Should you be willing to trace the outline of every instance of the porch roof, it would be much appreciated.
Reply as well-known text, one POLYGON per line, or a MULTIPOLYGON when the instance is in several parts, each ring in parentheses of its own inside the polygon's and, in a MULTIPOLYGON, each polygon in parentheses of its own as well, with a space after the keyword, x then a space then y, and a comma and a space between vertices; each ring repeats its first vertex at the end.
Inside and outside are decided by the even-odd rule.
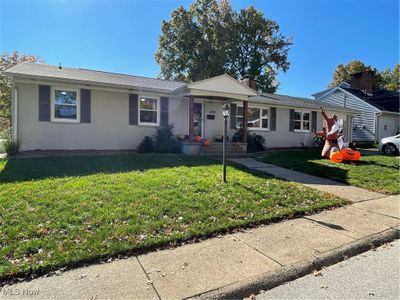
POLYGON ((184 87, 179 90, 179 94, 183 96, 193 96, 197 98, 205 98, 209 99, 222 101, 237 100, 242 100, 247 101, 249 97, 256 96, 257 92, 249 87, 246 86, 237 80, 226 74, 218 76, 195 82, 191 83, 184 87))

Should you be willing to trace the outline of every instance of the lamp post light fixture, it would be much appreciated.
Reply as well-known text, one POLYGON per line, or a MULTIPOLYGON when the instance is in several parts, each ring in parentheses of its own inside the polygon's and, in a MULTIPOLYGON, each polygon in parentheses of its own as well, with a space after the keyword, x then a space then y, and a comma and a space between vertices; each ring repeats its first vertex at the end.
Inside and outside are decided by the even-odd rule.
POLYGON ((226 180, 226 157, 227 139, 227 119, 229 116, 229 112, 230 108, 229 105, 225 104, 224 104, 222 108, 222 112, 224 119, 223 138, 223 181, 225 184, 226 180))

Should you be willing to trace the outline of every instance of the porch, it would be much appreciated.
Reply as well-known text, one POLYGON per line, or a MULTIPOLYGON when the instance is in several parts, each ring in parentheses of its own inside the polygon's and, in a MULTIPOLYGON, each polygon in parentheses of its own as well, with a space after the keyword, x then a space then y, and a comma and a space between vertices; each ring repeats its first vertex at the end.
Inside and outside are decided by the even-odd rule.
MULTIPOLYGON (((232 102, 243 102, 243 133, 241 143, 228 143, 227 150, 228 154, 237 155, 245 155, 247 143, 247 125, 248 115, 247 110, 249 97, 257 95, 256 91, 250 87, 249 80, 241 82, 232 78, 229 75, 225 74, 190 84, 180 91, 180 96, 188 101, 188 131, 189 143, 194 142, 199 139, 208 140, 209 144, 201 148, 202 154, 217 155, 222 155, 222 145, 224 125, 224 118, 222 114, 222 107, 226 104, 229 106, 232 102)), ((230 141, 236 126, 236 111, 231 113, 228 121, 228 129, 226 133, 228 142, 230 141)), ((231 108, 236 110, 236 105, 231 108)))
MULTIPOLYGON (((238 158, 247 156, 247 143, 236 143, 228 142, 227 145, 227 157, 232 158, 238 158)), ((219 158, 222 156, 223 148, 223 143, 221 142, 215 142, 207 146, 202 145, 201 147, 200 154, 205 155, 211 156, 212 157, 219 158)))

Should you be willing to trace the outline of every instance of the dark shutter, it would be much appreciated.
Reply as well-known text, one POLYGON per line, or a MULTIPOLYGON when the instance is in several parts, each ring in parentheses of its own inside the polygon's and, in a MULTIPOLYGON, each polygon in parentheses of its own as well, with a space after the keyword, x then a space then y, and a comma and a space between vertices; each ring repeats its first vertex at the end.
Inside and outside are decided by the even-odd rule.
POLYGON ((80 109, 80 113, 81 117, 80 122, 83 123, 91 123, 91 90, 87 89, 81 89, 80 94, 80 102, 81 100, 80 109))
POLYGON ((270 130, 272 131, 276 131, 276 109, 275 107, 271 107, 270 111, 271 115, 270 120, 270 130))
POLYGON ((138 125, 138 95, 136 94, 129 94, 129 125, 138 125))
POLYGON ((312 124, 311 127, 312 131, 316 131, 317 129, 317 113, 316 111, 313 111, 311 112, 312 116, 311 114, 312 121, 311 119, 312 124))
POLYGON ((237 105, 233 103, 230 106, 230 129, 231 129, 235 130, 236 128, 237 105))
POLYGON ((168 121, 169 123, 168 116, 169 98, 167 97, 161 97, 160 100, 160 109, 161 107, 160 116, 160 126, 166 127, 167 125, 168 127, 168 121))
POLYGON ((50 105, 50 86, 43 85, 39 85, 39 121, 43 121, 48 122, 50 121, 50 110, 51 112, 50 105))
POLYGON ((294 131, 295 123, 294 119, 295 117, 295 111, 294 109, 290 109, 289 118, 289 131, 294 131))

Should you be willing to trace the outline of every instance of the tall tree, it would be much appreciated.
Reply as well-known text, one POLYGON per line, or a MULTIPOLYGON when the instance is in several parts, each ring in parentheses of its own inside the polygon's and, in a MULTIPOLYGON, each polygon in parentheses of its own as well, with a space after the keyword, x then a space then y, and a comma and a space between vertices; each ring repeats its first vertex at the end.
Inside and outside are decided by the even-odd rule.
POLYGON ((398 91, 400 88, 400 65, 398 64, 392 69, 388 68, 382 71, 377 70, 377 69, 358 60, 354 60, 346 64, 341 64, 337 66, 333 74, 333 77, 329 87, 333 87, 337 86, 344 81, 349 81, 352 74, 359 72, 368 71, 374 71, 375 75, 373 84, 375 89, 385 89, 394 91, 398 91))
POLYGON ((20 55, 16 50, 10 54, 6 52, 1 55, 0 60, 0 131, 1 131, 10 126, 11 116, 11 82, 7 77, 3 75, 3 71, 16 65, 19 63, 25 62, 27 61, 34 62, 38 61, 39 57, 32 55, 26 55, 24 54, 20 55))
POLYGON ((333 77, 331 82, 328 87, 334 87, 339 85, 344 81, 349 81, 351 77, 352 74, 365 71, 373 71, 376 73, 377 70, 368 65, 366 65, 361 61, 357 60, 353 60, 346 64, 341 64, 337 66, 333 74, 333 77))
POLYGON ((400 89, 400 64, 396 64, 396 66, 392 70, 388 68, 380 72, 381 78, 381 87, 392 91, 399 91, 400 89))
POLYGON ((279 25, 275 22, 265 18, 262 12, 258 11, 252 6, 245 9, 241 9, 239 13, 234 15, 234 32, 232 33, 233 41, 230 48, 235 50, 228 53, 228 72, 238 78, 242 78, 246 75, 250 75, 257 81, 259 89, 266 92, 275 92, 278 86, 276 78, 280 69, 285 72, 289 69, 288 55, 289 47, 291 43, 290 39, 286 39, 279 31, 279 25))
POLYGON ((289 68, 288 53, 291 41, 281 34, 277 23, 265 18, 263 14, 251 6, 238 12, 233 11, 229 1, 225 0, 218 2, 214 0, 196 0, 187 10, 182 6, 173 11, 169 21, 163 20, 161 28, 163 32, 159 38, 159 47, 155 55, 156 60, 161 68, 160 77, 167 79, 175 79, 190 82, 212 77, 226 72, 239 80, 246 75, 251 75, 257 80, 260 91, 274 92, 278 85, 276 78, 278 71, 286 72, 289 68))

